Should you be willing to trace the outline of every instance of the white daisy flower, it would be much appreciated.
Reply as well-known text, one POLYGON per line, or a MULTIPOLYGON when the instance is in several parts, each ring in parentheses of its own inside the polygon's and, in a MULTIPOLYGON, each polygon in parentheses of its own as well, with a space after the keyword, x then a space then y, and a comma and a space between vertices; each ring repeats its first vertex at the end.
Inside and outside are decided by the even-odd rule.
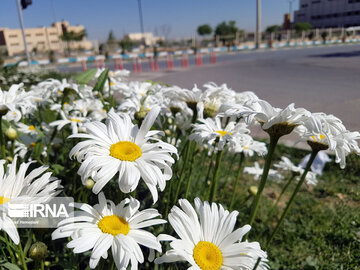
MULTIPOLYGON (((244 173, 249 173, 247 174, 253 175, 255 180, 259 180, 263 173, 263 168, 261 168, 258 162, 255 162, 253 167, 244 167, 244 173)), ((276 171, 277 170, 270 169, 268 175, 268 179, 278 181, 283 179, 283 176, 276 171)))
POLYGON ((291 130, 290 132, 297 126, 303 123, 310 117, 311 113, 303 108, 299 108, 295 109, 294 104, 290 104, 284 109, 275 108, 267 102, 263 100, 258 100, 260 101, 255 102, 247 106, 255 112, 253 116, 255 120, 257 120, 262 126, 263 130, 268 130, 272 127, 276 125, 284 126, 288 126, 291 130))
MULTIPOLYGON (((290 159, 284 156, 283 156, 278 164, 274 164, 274 168, 275 167, 283 171, 290 171, 298 175, 296 178, 296 180, 300 181, 300 176, 303 174, 304 170, 304 169, 301 165, 297 166, 295 164, 294 165, 290 159)), ((306 174, 305 179, 306 183, 309 185, 316 185, 318 181, 316 175, 316 173, 310 171, 306 174)))
POLYGON ((360 155, 360 149, 356 140, 360 140, 360 132, 349 132, 342 123, 341 120, 332 115, 327 115, 323 113, 314 113, 304 122, 303 126, 298 128, 297 131, 303 139, 307 140, 311 147, 316 147, 321 150, 325 150, 328 149, 335 152, 336 157, 334 162, 340 163, 341 169, 345 168, 346 162, 346 157, 348 154, 353 152, 360 155))
POLYGON ((93 188, 94 193, 99 193, 106 184, 118 173, 118 182, 120 190, 125 193, 135 190, 141 177, 151 192, 155 203, 158 197, 157 186, 163 191, 166 185, 166 181, 171 179, 172 175, 171 164, 175 163, 171 155, 177 153, 177 148, 154 137, 154 135, 162 135, 164 132, 150 130, 159 113, 160 107, 155 107, 146 116, 140 128, 132 123, 130 117, 125 114, 118 115, 112 109, 108 114, 106 125, 97 121, 84 124, 88 134, 74 134, 69 137, 74 138, 84 138, 88 139, 77 144, 70 152, 70 157, 76 157, 78 161, 82 163, 78 171, 82 178, 83 184, 89 176, 96 182, 93 188))
MULTIPOLYGON (((167 237, 171 241, 170 245, 172 249, 168 251, 161 257, 156 259, 154 263, 170 263, 178 261, 187 261, 192 265, 187 269, 198 270, 212 269, 216 270, 219 269, 226 270, 237 269, 252 270, 258 258, 261 258, 261 262, 257 269, 261 270, 268 269, 267 262, 267 254, 261 248, 258 242, 253 242, 241 241, 244 235, 250 231, 251 227, 247 225, 233 231, 238 213, 237 211, 230 212, 226 210, 220 205, 213 203, 210 206, 208 202, 202 203, 199 198, 195 198, 195 210, 186 199, 179 200, 180 208, 174 205, 169 215, 169 221, 175 231, 180 238, 178 239, 168 236, 167 237)), ((167 238, 164 236, 159 236, 159 238, 167 238)))
POLYGON ((23 88, 23 83, 17 84, 12 85, 8 91, 4 91, 0 89, 0 115, 3 116, 5 115, 7 121, 13 121, 17 122, 21 119, 22 115, 21 111, 18 109, 24 109, 24 112, 30 106, 31 106, 29 97, 30 93, 29 92, 25 92, 23 88))
POLYGON ((22 163, 16 173, 17 157, 15 155, 13 162, 7 165, 6 171, 4 171, 4 165, 7 160, 0 160, 0 230, 2 229, 6 231, 15 244, 19 244, 19 236, 15 224, 7 215, 7 203, 20 203, 24 204, 28 203, 43 203, 48 201, 53 197, 57 196, 62 190, 57 190, 63 186, 59 185, 61 181, 56 178, 51 176, 51 172, 43 173, 49 168, 46 166, 42 166, 33 170, 25 176, 26 173, 31 163, 22 163))
POLYGON ((34 125, 27 125, 20 122, 19 122, 16 124, 19 131, 23 133, 33 135, 37 135, 37 132, 34 125))
POLYGON ((87 120, 86 118, 79 116, 76 115, 76 116, 65 115, 64 111, 60 111, 60 115, 62 119, 63 120, 57 120, 50 123, 49 125, 53 127, 57 127, 58 131, 59 131, 65 126, 69 124, 71 125, 72 132, 73 134, 77 134, 80 128, 82 128, 84 124, 87 120))
POLYGON ((267 153, 267 148, 265 143, 253 140, 251 136, 247 134, 243 134, 242 136, 238 136, 234 138, 234 143, 231 148, 231 151, 237 153, 244 153, 245 157, 252 157, 255 153, 260 156, 265 156, 267 153))
POLYGON ((139 263, 144 263, 144 257, 140 245, 156 250, 161 252, 161 245, 155 236, 149 232, 142 229, 151 226, 166 223, 166 221, 161 219, 154 219, 160 215, 157 210, 150 208, 139 212, 140 202, 131 197, 122 201, 116 206, 112 201, 106 199, 102 192, 98 195, 99 204, 92 206, 87 204, 77 203, 73 205, 81 211, 74 211, 74 217, 66 219, 60 222, 57 229, 52 234, 52 240, 71 237, 71 241, 67 245, 68 248, 74 248, 73 253, 82 253, 91 250, 90 263, 90 268, 95 268, 101 258, 108 259, 108 250, 111 248, 112 253, 117 269, 125 270, 131 262, 131 269, 137 269, 139 263))
POLYGON ((194 140, 201 145, 205 142, 210 146, 214 146, 214 141, 218 141, 217 148, 221 150, 229 141, 231 144, 235 137, 249 132, 244 123, 240 123, 236 124, 235 122, 231 121, 223 128, 221 122, 222 120, 219 116, 214 119, 210 118, 204 119, 200 119, 198 120, 200 123, 193 124, 193 131, 189 138, 190 140, 194 140))

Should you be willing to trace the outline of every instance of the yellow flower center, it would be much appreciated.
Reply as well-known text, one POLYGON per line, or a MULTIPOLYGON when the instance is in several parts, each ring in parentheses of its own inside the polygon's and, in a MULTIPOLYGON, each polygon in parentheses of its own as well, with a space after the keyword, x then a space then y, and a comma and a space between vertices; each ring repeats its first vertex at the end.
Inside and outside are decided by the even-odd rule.
POLYGON ((226 131, 220 130, 217 131, 214 131, 217 133, 221 135, 222 137, 228 134, 231 135, 233 134, 226 131))
POLYGON ((31 130, 35 130, 35 127, 32 125, 30 125, 28 129, 31 130))
POLYGON ((36 142, 32 142, 31 144, 30 142, 30 147, 35 147, 36 146, 36 142))
POLYGON ((107 233, 112 235, 115 236, 119 234, 123 234, 126 235, 130 232, 130 227, 127 221, 122 217, 120 217, 116 215, 112 215, 110 216, 106 216, 99 221, 97 225, 103 233, 107 233))
POLYGON ((119 159, 123 161, 134 161, 139 158, 142 154, 141 148, 139 146, 132 142, 128 141, 118 141, 120 142, 111 145, 110 150, 110 156, 119 159))
MULTIPOLYGON (((320 140, 322 140, 326 137, 322 134, 320 134, 319 138, 320 136, 320 140)), ((311 136, 311 138, 315 141, 317 141, 317 137, 315 136, 311 136)))
POLYGON ((3 204, 4 204, 10 201, 10 199, 2 196, 0 196, 0 205, 3 204))
POLYGON ((217 270, 221 267, 223 260, 222 254, 218 247, 214 244, 210 242, 204 241, 200 241, 195 247, 193 250, 193 257, 196 263, 200 268, 202 270, 217 270))
POLYGON ((110 86, 114 86, 115 84, 115 83, 111 81, 110 84, 110 86))
POLYGON ((75 122, 81 122, 81 120, 74 118, 70 118, 70 121, 75 122))

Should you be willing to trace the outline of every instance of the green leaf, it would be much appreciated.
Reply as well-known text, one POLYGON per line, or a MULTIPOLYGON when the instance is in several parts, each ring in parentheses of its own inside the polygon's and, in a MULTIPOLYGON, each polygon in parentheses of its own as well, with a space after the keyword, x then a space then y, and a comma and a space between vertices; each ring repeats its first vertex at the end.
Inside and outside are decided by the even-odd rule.
POLYGON ((21 270, 18 266, 9 262, 7 262, 3 264, 0 265, 2 266, 9 270, 21 270))
POLYGON ((93 89, 94 90, 98 91, 102 93, 104 87, 108 77, 108 69, 105 69, 100 75, 98 79, 96 84, 93 89))
POLYGON ((76 76, 75 79, 79 84, 87 84, 95 75, 97 71, 96 69, 90 69, 88 70, 83 73, 76 76))
POLYGON ((24 254, 27 254, 29 249, 30 249, 30 248, 32 241, 32 235, 30 232, 26 243, 24 249, 24 254))
POLYGON ((56 175, 61 173, 61 172, 66 168, 59 164, 55 164, 51 166, 53 167, 51 168, 55 171, 54 172, 56 175))

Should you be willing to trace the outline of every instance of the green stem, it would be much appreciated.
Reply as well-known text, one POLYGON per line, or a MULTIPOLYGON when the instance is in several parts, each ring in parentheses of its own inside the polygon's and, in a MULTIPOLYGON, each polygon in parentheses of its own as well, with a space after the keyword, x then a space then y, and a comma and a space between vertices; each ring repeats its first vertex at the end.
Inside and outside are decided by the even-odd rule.
POLYGON ((211 155, 211 159, 208 167, 208 171, 205 179, 205 184, 206 186, 209 179, 211 171, 214 158, 215 154, 214 156, 214 151, 211 155))
POLYGON ((270 217, 270 213, 274 212, 273 211, 277 206, 283 195, 287 189, 290 185, 293 180, 294 180, 295 176, 296 175, 294 175, 290 177, 286 184, 283 188, 277 200, 274 205, 270 211, 269 215, 270 217))
POLYGON ((6 234, 4 230, 4 237, 6 241, 6 246, 11 258, 12 263, 15 264, 16 262, 16 261, 13 251, 12 251, 10 246, 9 244, 9 240, 7 234, 7 232, 6 234))
POLYGON ((265 250, 269 245, 270 243, 276 233, 280 227, 284 219, 288 213, 293 202, 302 185, 305 180, 307 174, 310 169, 313 162, 319 150, 313 150, 311 154, 310 158, 302 175, 295 189, 292 194, 291 198, 289 200, 283 213, 274 230, 270 236, 265 246, 265 250))
POLYGON ((185 158, 180 174, 180 176, 176 191, 175 196, 173 202, 174 206, 177 202, 180 191, 182 183, 184 179, 184 173, 185 169, 187 166, 191 150, 191 148, 192 142, 188 141, 186 151, 185 158))
POLYGON ((2 129, 2 115, 0 115, 0 141, 1 151, 2 159, 6 159, 5 150, 4 135, 2 129))
POLYGON ((185 197, 187 200, 190 188, 191 182, 192 171, 194 166, 195 161, 195 157, 197 153, 196 151, 197 145, 195 145, 192 155, 191 162, 191 166, 189 171, 187 184, 186 188, 185 197))
POLYGON ((19 249, 21 262, 24 269, 25 270, 27 270, 28 269, 25 261, 25 255, 20 241, 18 247, 19 249))
POLYGON ((240 155, 239 163, 238 167, 238 171, 237 176, 234 182, 233 189, 233 194, 232 192, 230 207, 229 206, 230 211, 232 211, 235 200, 235 197, 238 184, 240 177, 242 174, 242 164, 244 160, 244 155, 243 151, 240 155))
POLYGON ((214 201, 216 194, 217 189, 219 172, 222 157, 223 153, 223 150, 219 150, 217 154, 216 161, 215 169, 212 183, 211 184, 211 189, 209 198, 209 202, 212 203, 214 201))
MULTIPOLYGON (((269 147, 264 166, 262 175, 261 180, 258 187, 258 191, 256 196, 252 204, 250 219, 249 225, 252 226, 252 225, 254 221, 259 207, 262 195, 267 179, 268 175, 271 165, 273 155, 277 144, 280 137, 275 135, 270 135, 270 142, 269 147)), ((245 238, 246 240, 247 236, 247 234, 245 238)))

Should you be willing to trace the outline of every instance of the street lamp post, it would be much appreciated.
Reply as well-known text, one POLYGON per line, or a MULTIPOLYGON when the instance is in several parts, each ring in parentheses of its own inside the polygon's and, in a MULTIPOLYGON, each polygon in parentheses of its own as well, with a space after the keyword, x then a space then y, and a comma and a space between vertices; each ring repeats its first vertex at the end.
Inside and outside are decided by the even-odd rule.
POLYGON ((138 0, 139 15, 140 21, 140 27, 142 35, 142 42, 145 47, 144 27, 143 24, 143 18, 142 11, 141 0, 138 0))
POLYGON ((257 5, 256 22, 256 32, 255 45, 256 49, 258 49, 260 48, 261 40, 261 0, 257 0, 257 5))
POLYGON ((23 22, 22 13, 20 4, 20 0, 16 0, 17 4, 18 12, 19 19, 22 32, 23 39, 24 45, 24 47, 28 64, 29 67, 31 63, 30 57, 27 46, 26 37, 23 22))
POLYGON ((291 24, 292 12, 292 5, 295 0, 287 0, 289 4, 289 16, 290 22, 291 24))

